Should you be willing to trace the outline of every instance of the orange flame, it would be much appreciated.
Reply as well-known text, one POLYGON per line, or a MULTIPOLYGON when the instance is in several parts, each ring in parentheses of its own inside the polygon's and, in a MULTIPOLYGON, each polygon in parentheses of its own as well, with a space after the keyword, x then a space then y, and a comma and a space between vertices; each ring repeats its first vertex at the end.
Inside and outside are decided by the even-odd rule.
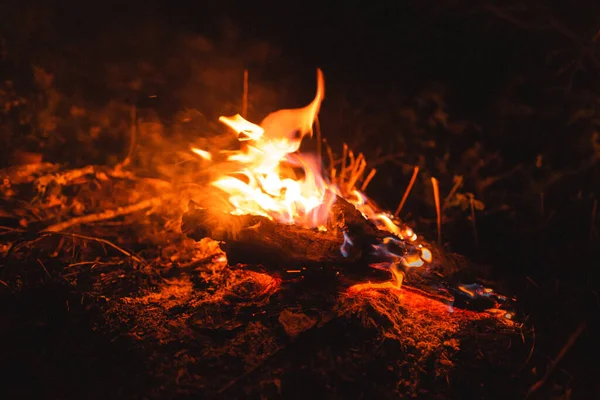
POLYGON ((206 160, 212 160, 212 155, 208 152, 204 150, 197 148, 193 148, 190 150, 202 158, 206 160))
MULTIPOLYGON (((417 236, 409 227, 400 225, 393 215, 377 211, 366 196, 356 188, 363 176, 367 163, 362 153, 357 156, 345 146, 340 174, 334 167, 331 149, 329 149, 331 181, 321 175, 321 166, 317 157, 299 152, 302 139, 307 135, 312 136, 312 129, 325 94, 323 74, 319 68, 317 72, 317 88, 315 97, 307 106, 295 109, 284 109, 271 113, 258 125, 248 121, 238 114, 230 117, 219 117, 220 121, 236 132, 238 140, 245 143, 242 150, 221 152, 227 155, 227 161, 234 166, 233 170, 224 172, 211 184, 226 194, 232 215, 260 215, 279 222, 324 230, 336 195, 344 198, 375 224, 378 229, 390 232, 393 236, 410 243, 417 241, 417 236)), ((419 267, 432 259, 430 251, 419 245, 417 250, 397 258, 391 257, 392 262, 386 267, 393 275, 398 288, 402 282, 402 274, 398 268, 419 267)), ((344 232, 344 243, 340 250, 345 257, 353 243, 344 232)), ((197 148, 191 148, 193 152, 205 160, 213 160, 212 154, 197 148)), ((373 169, 360 188, 364 189, 375 173, 373 169)), ((383 248, 375 251, 388 251, 383 248)))
POLYGON ((220 121, 227 125, 238 134, 238 140, 248 142, 245 150, 236 151, 229 155, 228 160, 238 163, 239 167, 235 176, 223 176, 212 184, 229 195, 228 199, 233 208, 232 213, 261 215, 285 223, 294 223, 307 227, 315 227, 325 224, 334 197, 325 195, 328 187, 319 172, 320 167, 314 158, 296 153, 304 136, 312 133, 312 127, 324 96, 324 80, 322 72, 318 69, 317 78, 317 92, 313 101, 304 108, 280 110, 270 114, 258 125, 251 123, 238 114, 232 117, 220 117, 220 121), (298 169, 304 173, 299 179, 296 173, 298 169))

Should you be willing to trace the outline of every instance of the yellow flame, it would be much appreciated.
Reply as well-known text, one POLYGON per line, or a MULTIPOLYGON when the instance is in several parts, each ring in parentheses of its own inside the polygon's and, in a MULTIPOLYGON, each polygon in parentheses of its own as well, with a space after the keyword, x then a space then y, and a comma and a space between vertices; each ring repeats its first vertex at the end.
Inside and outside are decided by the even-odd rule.
POLYGON ((242 141, 253 140, 259 140, 263 136, 264 132, 263 128, 248 121, 238 114, 231 117, 220 116, 219 121, 227 125, 231 128, 238 133, 238 140, 242 141))
MULTIPOLYGON (((320 68, 317 72, 317 85, 315 97, 306 107, 280 110, 267 115, 258 126, 237 114, 230 117, 221 116, 219 120, 237 134, 238 141, 245 143, 241 150, 220 152, 226 156, 228 168, 211 184, 226 195, 232 215, 261 215, 277 221, 325 231, 331 208, 337 196, 343 197, 356 208, 379 229, 390 232, 396 237, 408 242, 415 242, 418 238, 412 229, 402 224, 393 216, 387 213, 381 213, 357 187, 367 165, 362 152, 357 156, 345 146, 341 170, 339 175, 332 160, 330 181, 322 177, 320 161, 314 156, 300 153, 299 149, 303 138, 307 135, 312 136, 313 127, 325 94, 325 82, 320 68)), ((431 252, 419 244, 416 252, 402 256, 401 264, 405 267, 419 267, 432 259, 431 252)), ((404 273, 393 263, 388 267, 394 277, 395 287, 401 287, 404 273)), ((192 147, 193 152, 205 160, 212 160, 212 155, 204 150, 192 147)), ((346 235, 341 250, 346 256, 353 243, 346 235)), ((364 180, 361 187, 366 187, 364 180)))
POLYGON ((197 148, 191 148, 192 153, 193 152, 202 158, 206 160, 212 160, 212 155, 208 152, 204 150, 197 148))
MULTIPOLYGON (((322 72, 317 70, 317 92, 312 102, 304 108, 279 110, 270 114, 258 125, 251 123, 238 114, 231 117, 220 117, 219 121, 225 124, 238 134, 238 141, 248 142, 243 150, 230 152, 227 160, 234 163, 238 168, 234 174, 225 175, 216 180, 212 184, 227 194, 229 202, 233 208, 232 213, 261 215, 286 223, 294 223, 307 227, 321 227, 325 225, 334 197, 325 193, 330 189, 320 174, 320 167, 314 158, 297 153, 303 137, 308 134, 312 134, 312 127, 324 96, 324 80, 322 72)), ((198 149, 191 150, 207 160, 206 154, 198 149)))

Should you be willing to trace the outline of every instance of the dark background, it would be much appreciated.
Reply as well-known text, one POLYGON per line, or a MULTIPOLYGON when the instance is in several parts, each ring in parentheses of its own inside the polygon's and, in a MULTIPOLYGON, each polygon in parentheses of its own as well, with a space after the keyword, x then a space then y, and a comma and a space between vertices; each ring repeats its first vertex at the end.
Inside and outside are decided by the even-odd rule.
MULTIPOLYGON (((519 299, 520 313, 537 332, 536 352, 541 360, 552 360, 578 325, 585 320, 588 327, 554 373, 551 382, 564 397, 571 388, 574 398, 590 398, 600 394, 594 378, 600 371, 589 359, 600 350, 592 333, 598 324, 598 217, 591 212, 599 196, 600 120, 599 54, 600 2, 541 1, 474 2, 442 1, 248 2, 92 2, 4 2, 0 7, 1 79, 10 80, 15 93, 2 96, 21 102, 2 113, 2 160, 5 165, 16 148, 42 153, 45 160, 72 164, 115 163, 126 150, 127 107, 135 103, 141 118, 160 122, 173 143, 181 141, 178 119, 182 109, 197 109, 202 115, 195 132, 199 136, 219 129, 215 118, 240 110, 242 69, 248 68, 250 79, 250 119, 259 120, 271 110, 303 105, 313 97, 315 67, 324 69, 327 95, 320 116, 324 136, 338 154, 344 141, 364 153, 378 172, 368 194, 390 210, 397 206, 415 164, 422 170, 402 215, 427 237, 435 238, 434 212, 429 177, 439 178, 443 197, 450 191, 455 176, 465 177, 458 194, 471 193, 486 206, 477 213, 478 244, 474 239, 469 211, 459 201, 444 212, 444 246, 490 268, 495 279, 519 299), (32 67, 37 65, 53 77, 51 85, 41 87, 32 67), (88 110, 86 120, 73 120, 70 110, 75 106, 88 110), (104 116, 110 120, 95 137, 88 133, 104 116)), ((528 365, 542 370, 548 365, 528 365)))

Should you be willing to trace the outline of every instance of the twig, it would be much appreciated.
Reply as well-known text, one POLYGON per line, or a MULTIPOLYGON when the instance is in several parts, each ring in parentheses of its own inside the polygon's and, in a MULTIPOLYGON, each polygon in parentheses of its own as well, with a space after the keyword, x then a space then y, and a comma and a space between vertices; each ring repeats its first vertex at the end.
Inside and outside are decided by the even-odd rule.
POLYGON ((344 142, 343 148, 343 152, 342 161, 340 173, 340 181, 339 179, 340 184, 342 183, 344 179, 346 166, 346 162, 348 151, 348 145, 345 143, 344 142))
POLYGON ((318 163, 319 167, 322 167, 322 134, 321 130, 320 123, 318 116, 315 116, 315 127, 316 133, 317 147, 317 151, 318 163))
POLYGON ((360 190, 362 191, 360 192, 364 192, 371 181, 375 175, 377 171, 375 168, 372 168, 369 174, 363 183, 360 190))
POLYGON ((437 221, 438 241, 438 245, 441 249, 442 244, 441 221, 440 199, 439 192, 439 187, 437 179, 435 177, 431 177, 431 181, 432 183, 435 203, 437 216, 437 221))
POLYGON ((116 262, 104 262, 96 260, 97 261, 85 261, 74 263, 67 265, 67 267, 81 266, 84 265, 94 265, 92 266, 101 265, 116 265, 120 263, 116 262))
POLYGON ((357 181, 363 174, 366 167, 366 162, 362 153, 361 153, 355 162, 355 167, 353 170, 348 182, 347 187, 347 191, 350 192, 355 185, 357 181))
POLYGON ((330 166, 330 177, 331 181, 335 183, 336 175, 337 171, 335 167, 335 162, 332 150, 328 143, 325 141, 327 153, 328 155, 330 166))
POLYGON ((350 172, 349 173, 348 181, 350 180, 352 176, 352 172, 355 166, 355 162, 356 160, 354 154, 355 153, 351 150, 348 151, 348 155, 349 161, 347 167, 344 171, 344 177, 345 178, 340 181, 340 185, 346 178, 346 171, 350 172))
POLYGON ((413 172, 413 174, 410 181, 398 206, 394 214, 395 217, 398 217, 413 186, 416 180, 419 170, 419 166, 415 166, 413 172))
POLYGON ((248 70, 246 69, 244 70, 243 79, 243 89, 242 106, 242 110, 241 114, 243 118, 247 118, 248 108, 248 70))
POLYGON ((0 230, 12 232, 19 232, 21 233, 26 232, 25 230, 17 228, 14 228, 6 226, 0 226, 0 230))
POLYGON ((122 162, 118 164, 116 168, 121 168, 125 167, 130 164, 132 155, 135 148, 137 135, 137 110, 135 105, 132 105, 130 112, 131 122, 130 137, 130 141, 129 145, 128 152, 125 158, 122 162))
POLYGON ((73 233, 61 232, 45 232, 43 233, 59 235, 73 238, 77 238, 85 240, 93 241, 107 245, 118 251, 128 257, 142 264, 146 264, 143 260, 130 252, 124 249, 110 241, 106 239, 77 234, 73 233))
POLYGON ((52 181, 59 185, 66 185, 72 181, 84 176, 94 174, 96 173, 96 168, 91 165, 85 167, 77 169, 66 171, 62 173, 52 174, 45 175, 38 178, 34 181, 35 188, 40 192, 46 189, 46 188, 52 181))
POLYGON ((389 161, 393 162, 397 164, 398 159, 402 157, 405 154, 402 152, 397 152, 399 153, 387 154, 389 155, 379 157, 373 160, 369 160, 369 164, 374 167, 385 163, 389 161))
POLYGON ((37 260, 38 262, 41 266, 47 275, 48 277, 52 277, 51 276, 49 272, 41 260, 38 258, 37 260))
POLYGON ((442 208, 444 210, 446 209, 450 201, 455 194, 458 190, 463 181, 463 176, 459 176, 448 195, 445 199, 442 208))
POLYGON ((552 360, 543 377, 530 388, 526 394, 525 398, 527 398, 545 384, 545 383, 549 377, 560 361, 571 347, 572 347, 577 339, 581 334, 584 330, 586 326, 586 322, 584 320, 578 327, 577 329, 569 338, 554 360, 552 360))
POLYGON ((535 335, 535 330, 533 326, 532 327, 532 345, 529 353, 524 365, 527 365, 529 362, 533 354, 535 347, 536 336, 535 335))
POLYGON ((478 246, 478 234, 476 222, 475 208, 474 205, 474 196, 471 195, 469 198, 470 203, 471 215, 473 232, 474 238, 475 246, 478 246))
POLYGON ((590 243, 591 241, 592 243, 595 230, 595 222, 597 211, 597 207, 598 203, 597 199, 594 199, 593 203, 591 219, 590 230, 590 243))
POLYGON ((75 218, 52 225, 42 230, 42 232, 58 232, 63 231, 73 226, 89 223, 105 220, 112 219, 116 217, 133 213, 141 210, 159 205, 166 196, 160 196, 158 197, 154 197, 135 204, 111 210, 107 210, 103 212, 95 214, 91 214, 75 218))

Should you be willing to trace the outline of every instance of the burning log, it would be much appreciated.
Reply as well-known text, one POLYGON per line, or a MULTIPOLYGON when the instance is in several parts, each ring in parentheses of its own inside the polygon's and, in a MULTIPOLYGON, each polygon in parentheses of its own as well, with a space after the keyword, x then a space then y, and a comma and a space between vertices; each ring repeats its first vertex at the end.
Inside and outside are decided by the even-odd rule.
POLYGON ((231 263, 260 263, 265 265, 302 266, 318 264, 343 264, 348 265, 363 261, 371 254, 372 245, 381 243, 385 237, 390 236, 388 232, 380 231, 351 204, 338 196, 332 207, 328 223, 327 230, 307 229, 294 224, 283 224, 262 216, 252 215, 233 215, 203 208, 191 200, 188 206, 189 210, 184 215, 182 221, 182 231, 190 237, 197 240, 207 237, 224 242, 222 246, 231 263))

